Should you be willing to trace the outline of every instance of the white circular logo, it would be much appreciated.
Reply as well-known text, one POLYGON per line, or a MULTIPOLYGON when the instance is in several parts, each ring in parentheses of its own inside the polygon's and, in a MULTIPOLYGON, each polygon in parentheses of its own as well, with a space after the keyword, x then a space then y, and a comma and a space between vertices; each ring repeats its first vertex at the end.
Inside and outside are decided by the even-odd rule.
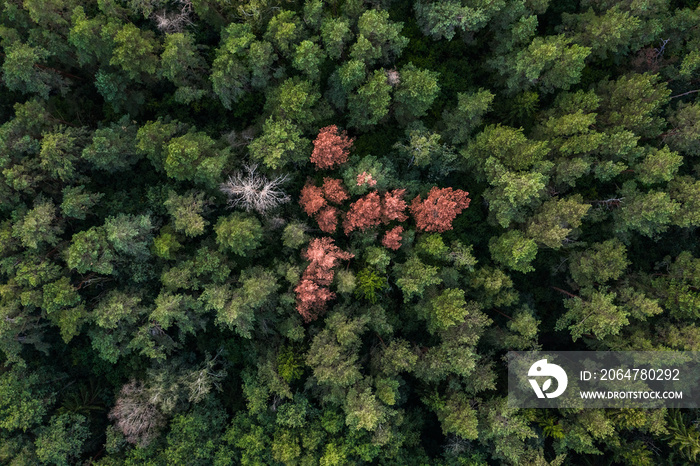
POLYGON ((567 386, 568 380, 566 373, 559 365, 547 363, 547 359, 542 359, 535 362, 530 368, 528 372, 528 377, 548 377, 543 383, 541 388, 536 379, 528 379, 538 398, 555 398, 561 395, 565 390, 567 386), (547 391, 551 388, 552 382, 552 378, 556 379, 557 383, 556 390, 550 393, 547 391))

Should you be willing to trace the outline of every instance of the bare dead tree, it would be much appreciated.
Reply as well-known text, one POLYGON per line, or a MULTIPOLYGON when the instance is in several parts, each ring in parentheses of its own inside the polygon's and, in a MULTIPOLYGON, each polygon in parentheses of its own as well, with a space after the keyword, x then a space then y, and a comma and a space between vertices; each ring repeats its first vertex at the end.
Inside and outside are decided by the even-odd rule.
POLYGON ((177 12, 162 10, 156 13, 154 12, 152 16, 156 23, 156 27, 161 31, 165 33, 169 33, 182 32, 186 26, 191 25, 192 21, 191 17, 193 8, 191 0, 177 0, 181 11, 177 12))
POLYGON ((114 407, 109 414, 109 418, 115 421, 116 426, 124 435, 128 442, 142 446, 148 445, 158 434, 160 430, 165 424, 165 417, 149 399, 146 389, 141 382, 132 381, 122 387, 114 407))
POLYGON ((469 449, 470 445, 469 441, 461 438, 454 435, 450 435, 444 447, 446 452, 451 455, 458 455, 463 453, 469 449))
POLYGON ((261 214, 265 214, 270 210, 284 203, 289 202, 290 197, 279 188, 288 179, 288 175, 283 175, 270 180, 265 176, 256 172, 258 165, 246 165, 243 172, 237 172, 232 176, 230 176, 228 181, 220 185, 220 190, 229 197, 228 203, 230 207, 240 207, 248 211, 253 210, 261 214))
POLYGON ((224 350, 220 349, 213 358, 208 353, 204 364, 198 369, 190 372, 183 378, 184 384, 189 394, 188 400, 193 403, 197 403, 204 399, 211 391, 212 387, 220 392, 222 389, 220 383, 227 375, 226 369, 215 369, 217 360, 224 350))

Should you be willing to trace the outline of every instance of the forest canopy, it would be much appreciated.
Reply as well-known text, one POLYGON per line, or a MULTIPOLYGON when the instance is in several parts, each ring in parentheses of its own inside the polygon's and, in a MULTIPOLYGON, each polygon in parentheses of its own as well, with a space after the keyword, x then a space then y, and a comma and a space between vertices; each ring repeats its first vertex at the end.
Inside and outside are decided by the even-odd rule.
POLYGON ((352 465, 356 464, 457 465, 679 465, 700 462, 700 411, 669 409, 515 409, 507 406, 507 350, 700 351, 700 6, 697 0, 495 0, 6 0, 0 12, 0 463, 11 465, 352 465))

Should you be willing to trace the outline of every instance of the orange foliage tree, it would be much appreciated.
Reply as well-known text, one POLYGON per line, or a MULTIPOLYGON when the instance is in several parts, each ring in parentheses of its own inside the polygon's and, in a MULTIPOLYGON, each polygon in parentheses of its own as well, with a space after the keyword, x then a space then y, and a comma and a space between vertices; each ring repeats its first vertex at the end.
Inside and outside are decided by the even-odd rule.
POLYGON ((319 225, 319 228, 326 233, 334 233, 336 229, 340 210, 327 204, 330 203, 339 204, 349 198, 348 192, 343 185, 342 180, 325 177, 323 186, 319 188, 308 183, 304 187, 301 192, 300 203, 307 215, 315 217, 319 225))
POLYGON ((401 245, 401 234, 403 231, 403 226, 396 226, 386 232, 382 240, 382 244, 386 247, 390 249, 395 250, 399 249, 401 245))
POLYGON ((385 193, 382 205, 381 218, 382 216, 382 222, 386 224, 393 220, 396 220, 402 222, 407 220, 408 216, 403 213, 407 209, 407 204, 403 198, 406 189, 402 189, 398 190, 395 190, 385 193))
POLYGON ((433 187, 424 201, 418 195, 412 202, 410 208, 411 213, 414 215, 418 229, 431 232, 442 232, 453 229, 452 222, 456 217, 460 213, 469 206, 470 200, 466 191, 433 187))
POLYGON ((343 224, 346 235, 355 230, 359 230, 363 231, 371 227, 377 226, 381 223, 386 224, 393 220, 404 221, 408 218, 404 213, 407 207, 407 203, 402 199, 406 189, 387 191, 382 199, 376 191, 371 192, 351 205, 343 224))
POLYGON ((323 192, 321 188, 312 185, 307 183, 302 189, 299 202, 302 207, 307 214, 307 215, 312 216, 327 205, 326 201, 323 196, 323 192))
POLYGON ((346 162, 349 155, 349 151, 354 139, 348 137, 345 131, 340 132, 335 124, 321 129, 317 137, 313 142, 314 146, 310 161, 316 165, 317 169, 327 169, 346 162))
POLYGON ((336 207, 328 206, 319 211, 317 215, 316 214, 316 219, 321 230, 326 233, 334 233, 337 227, 338 215, 339 211, 336 207))
POLYGON ((363 231, 369 228, 380 224, 382 217, 381 200, 378 193, 374 191, 361 198, 351 205, 343 223, 344 232, 347 234, 357 229, 363 231))
POLYGON ((342 180, 325 177, 324 182, 322 188, 323 194, 327 201, 335 204, 339 204, 348 199, 349 197, 348 193, 343 184, 342 180))
POLYGON ((334 278, 334 269, 338 264, 340 260, 348 260, 354 257, 353 254, 343 251, 335 245, 332 238, 326 237, 313 239, 303 254, 304 258, 310 261, 295 289, 297 300, 297 310, 307 323, 317 318, 325 309, 326 303, 335 298, 335 294, 327 288, 334 278))

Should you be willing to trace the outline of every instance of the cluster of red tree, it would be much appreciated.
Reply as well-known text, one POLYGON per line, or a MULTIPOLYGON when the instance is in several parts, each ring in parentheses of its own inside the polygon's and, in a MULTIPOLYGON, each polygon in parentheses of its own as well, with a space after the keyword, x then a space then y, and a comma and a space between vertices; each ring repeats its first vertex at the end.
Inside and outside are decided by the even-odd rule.
POLYGON ((306 322, 314 321, 324 309, 326 302, 334 298, 335 294, 328 288, 335 275, 334 268, 340 260, 348 260, 354 257, 353 254, 343 251, 336 246, 333 239, 329 237, 313 239, 303 254, 304 258, 310 261, 295 289, 297 297, 297 309, 306 322))
MULTIPOLYGON (((432 187, 424 201, 419 195, 413 199, 409 207, 404 199, 405 189, 397 189, 380 194, 374 190, 351 204, 343 219, 342 226, 346 235, 356 230, 362 231, 394 221, 403 222, 409 218, 404 211, 409 210, 415 219, 417 229, 430 232, 442 232, 452 229, 452 222, 456 216, 469 206, 468 192, 446 188, 432 187)), ((335 295, 326 287, 333 279, 333 267, 338 259, 348 259, 354 256, 338 249, 331 238, 314 239, 303 256, 312 261, 295 290, 297 295, 297 309, 307 322, 316 318, 325 305, 335 295)), ((331 234, 336 231, 341 212, 337 206, 349 199, 349 194, 340 179, 325 177, 320 188, 308 182, 301 191, 300 203, 307 215, 314 217, 323 232, 331 234)), ((347 161, 353 139, 347 137, 346 132, 339 132, 337 126, 333 125, 321 129, 315 141, 311 161, 319 169, 331 168, 347 161)), ((404 228, 399 225, 388 230, 381 241, 385 247, 395 250, 400 248, 404 228)), ((364 172, 357 176, 357 185, 368 184, 375 187, 376 181, 371 174, 364 172)))
POLYGON ((300 203, 307 215, 315 217, 321 230, 327 233, 331 233, 335 232, 337 224, 339 212, 338 208, 329 205, 329 203, 338 205, 349 198, 348 194, 340 179, 335 179, 326 177, 321 188, 308 184, 301 190, 300 203))

